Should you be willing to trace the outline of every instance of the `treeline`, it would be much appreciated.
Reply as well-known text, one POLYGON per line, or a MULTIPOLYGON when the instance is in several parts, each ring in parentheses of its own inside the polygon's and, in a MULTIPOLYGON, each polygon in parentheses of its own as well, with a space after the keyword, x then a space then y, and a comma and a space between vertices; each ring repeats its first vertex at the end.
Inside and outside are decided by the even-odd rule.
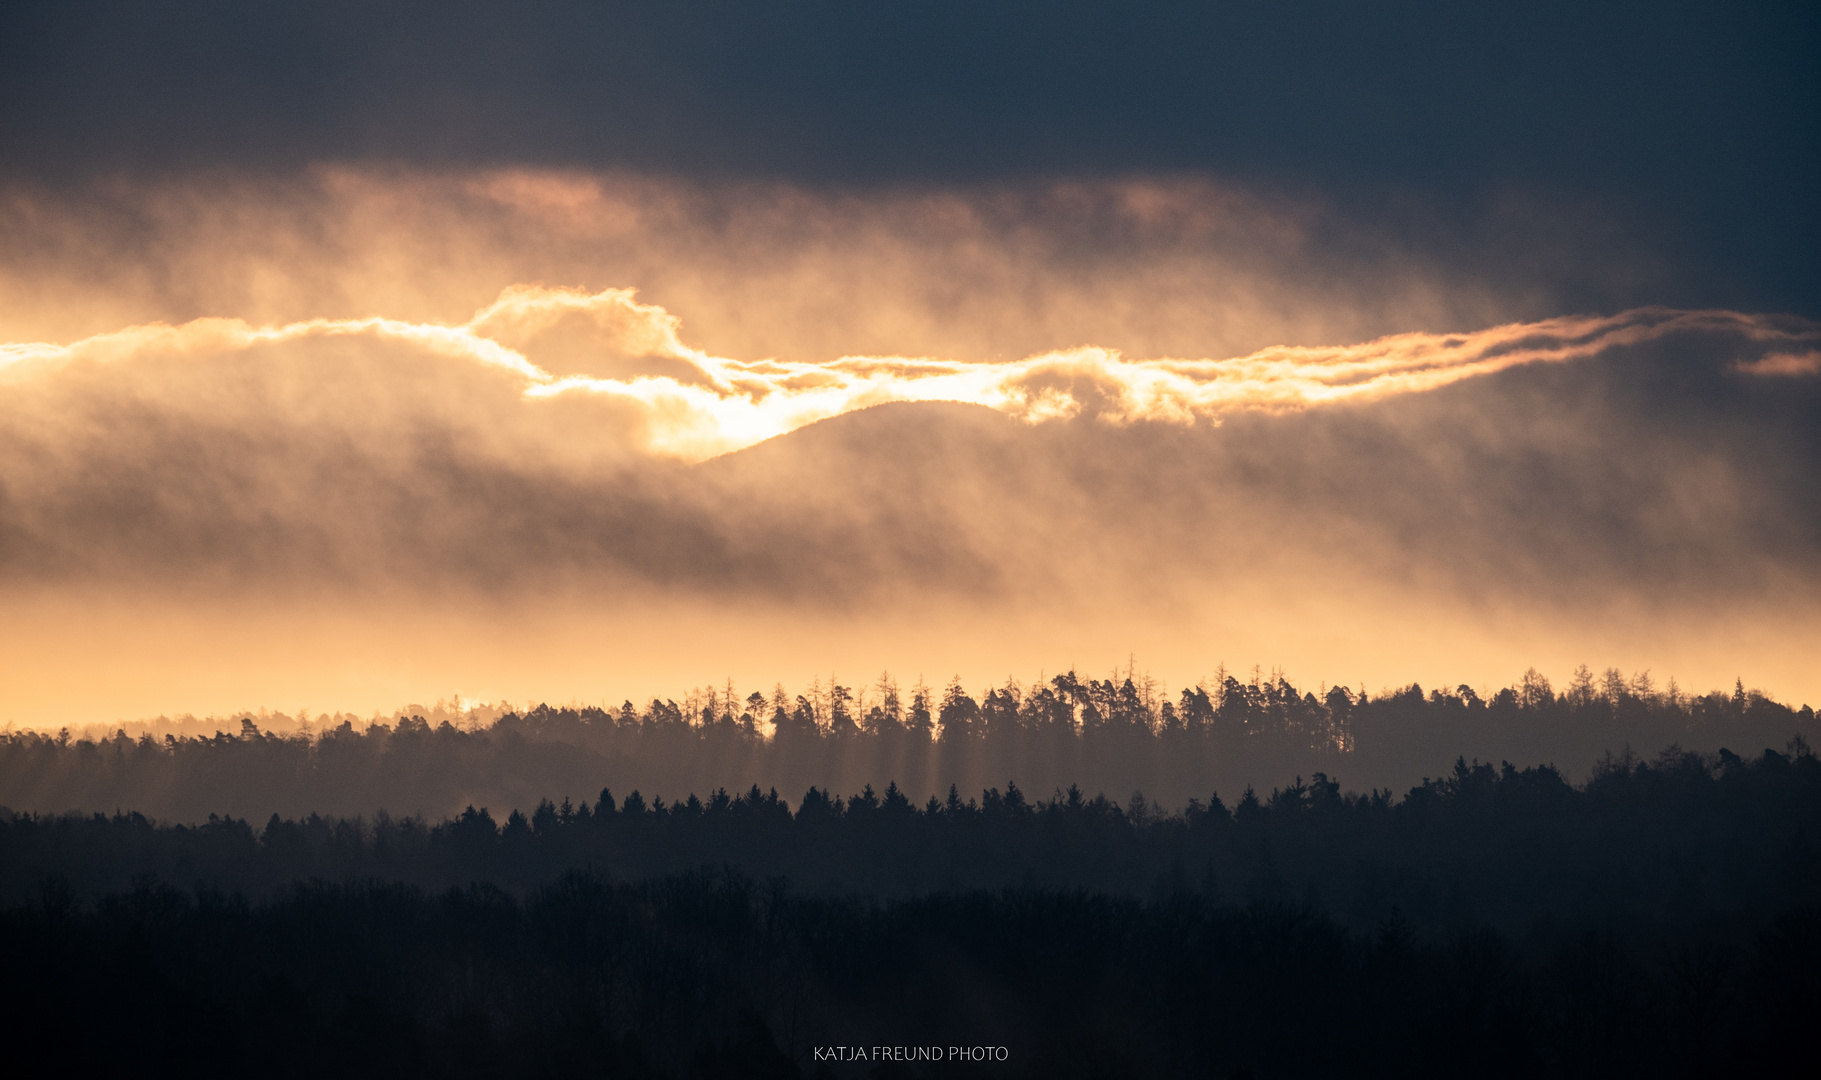
POLYGON ((410 717, 361 729, 349 721, 308 734, 263 733, 249 716, 236 732, 200 737, 78 739, 31 732, 0 735, 0 805, 23 811, 135 809, 161 820, 200 821, 212 813, 263 820, 270 813, 449 815, 466 806, 529 808, 544 794, 589 799, 603 787, 675 797, 716 788, 854 791, 896 783, 912 801, 1012 782, 1039 794, 1076 784, 1123 798, 1137 790, 1172 808, 1215 789, 1280 786, 1300 775, 1345 775, 1363 787, 1400 789, 1446 769, 1454 759, 1587 763, 1606 751, 1652 755, 1672 745, 1709 752, 1724 746, 1781 746, 1793 732, 1816 738, 1814 710, 1783 705, 1744 687, 1696 696, 1610 671, 1598 678, 1583 667, 1560 694, 1535 670, 1487 699, 1466 686, 1426 691, 1415 685, 1376 695, 1341 687, 1299 688, 1280 674, 1242 679, 1228 673, 1170 696, 1134 671, 1099 680, 1071 672, 1028 687, 1011 682, 974 696, 959 685, 902 689, 888 677, 861 691, 830 680, 792 698, 781 689, 742 696, 731 686, 619 709, 536 707, 474 729, 410 717))
POLYGON ((715 792, 672 802, 604 791, 593 802, 540 802, 528 813, 469 808, 447 820, 271 816, 262 823, 217 816, 198 826, 158 825, 138 813, 13 817, 0 821, 0 898, 30 899, 46 880, 87 896, 154 879, 179 887, 269 896, 300 880, 382 879, 438 889, 481 881, 520 895, 578 868, 638 881, 714 865, 815 893, 903 896, 984 888, 1084 889, 1108 894, 1155 896, 1190 889, 1212 901, 1295 903, 1356 927, 1373 927, 1396 911, 1427 926, 1494 925, 1517 933, 1543 919, 1636 928, 1679 925, 1702 913, 1729 918, 1821 901, 1821 764, 1799 737, 1785 753, 1702 755, 1673 749, 1652 762, 1607 758, 1577 787, 1551 768, 1466 763, 1395 798, 1388 790, 1348 794, 1324 774, 1261 794, 1248 789, 1229 801, 1214 793, 1167 814, 1137 793, 1122 803, 1075 788, 1034 800, 1014 785, 914 804, 894 785, 838 798, 812 787, 793 810, 775 791, 715 792))

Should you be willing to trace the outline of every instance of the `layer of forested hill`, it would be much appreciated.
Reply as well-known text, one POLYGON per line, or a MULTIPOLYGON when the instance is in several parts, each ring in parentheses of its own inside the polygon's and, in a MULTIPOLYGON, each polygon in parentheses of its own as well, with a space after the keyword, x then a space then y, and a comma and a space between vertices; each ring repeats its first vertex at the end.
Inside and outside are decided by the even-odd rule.
POLYGON ((1393 917, 1363 933, 1291 905, 1222 906, 1189 889, 1146 902, 1072 891, 945 894, 895 903, 803 896, 725 874, 703 873, 639 884, 571 875, 520 900, 483 886, 437 893, 375 883, 307 884, 263 904, 145 887, 80 907, 54 895, 38 906, 0 910, 9 977, 0 986, 0 1014, 14 1037, 56 1054, 58 1075, 693 1077, 760 1080, 808 1075, 1061 1077, 1580 1076, 1604 1078, 1806 1074, 1813 1064, 1821 921, 1813 907, 1680 938, 1633 942, 1606 930, 1518 938, 1471 926, 1444 933, 1393 917), (934 1064, 818 1063, 834 1047, 869 1057, 875 1047, 933 1049, 934 1064), (991 1060, 955 1061, 956 1050, 991 1060))
POLYGON ((535 708, 469 728, 419 719, 281 733, 96 740, 14 733, 0 738, 0 953, 8 957, 0 1024, 60 1049, 59 1069, 150 1074, 772 1077, 800 1076, 1659 1076, 1798 1072, 1814 1055, 1807 1023, 1821 1005, 1821 765, 1809 748, 1815 716, 1746 690, 1700 695, 1585 672, 1560 694, 1535 674, 1486 700, 1470 690, 1363 693, 1230 678, 1165 698, 1143 680, 1060 677, 1032 687, 858 692, 830 682, 798 697, 707 693, 615 710, 535 708))
POLYGON ((1821 882, 1821 764, 1799 736, 1785 753, 1767 749, 1754 758, 1669 751, 1652 762, 1606 757, 1578 787, 1552 768, 1458 762, 1451 773, 1403 792, 1348 793, 1324 774, 1261 794, 1248 788, 1230 804, 1215 792, 1169 814, 1138 794, 1122 802, 1075 788, 1034 800, 1014 785, 914 804, 895 785, 842 797, 811 787, 793 807, 775 791, 715 792, 672 801, 604 790, 593 801, 541 801, 529 815, 514 811, 502 821, 473 806, 448 819, 271 815, 264 823, 214 815, 202 825, 159 825, 139 813, 0 817, 0 896, 28 900, 46 880, 85 895, 128 889, 140 879, 267 897, 301 879, 375 878, 439 889, 481 881, 519 894, 579 868, 641 881, 710 865, 816 892, 895 896, 979 888, 1085 889, 1143 897, 1191 889, 1213 901, 1298 903, 1356 925, 1372 926, 1395 910, 1435 925, 1490 923, 1517 930, 1540 918, 1672 925, 1702 911, 1746 912, 1810 900, 1821 882))
POLYGON ((794 797, 812 786, 845 794, 896 784, 913 801, 1014 784, 1038 798, 1075 785, 1125 801, 1135 792, 1174 810, 1217 790, 1232 800, 1248 785, 1267 790, 1322 772, 1357 790, 1402 789, 1448 771, 1457 759, 1554 765, 1574 779, 1605 752, 1652 757, 1673 746, 1710 753, 1780 748, 1795 734, 1819 737, 1811 707, 1791 707, 1744 688, 1698 695, 1610 671, 1600 679, 1583 668, 1560 694, 1536 672, 1485 699, 1468 687, 1425 691, 1418 685, 1371 696, 1341 687, 1299 688, 1281 676, 1221 677, 1166 697, 1142 675, 1095 679, 1068 673, 1037 684, 991 687, 976 697, 954 682, 943 690, 898 687, 888 679, 863 690, 822 682, 794 699, 781 689, 742 697, 730 688, 613 709, 538 707, 477 727, 405 717, 369 726, 323 723, 309 734, 261 732, 249 716, 231 733, 197 737, 79 739, 31 732, 0 735, 0 806, 34 812, 135 810, 162 821, 201 822, 211 814, 264 820, 270 813, 447 817, 472 804, 501 818, 545 798, 593 801, 603 787, 673 800, 757 785, 794 797))
POLYGON ((1809 1023, 1821 1001, 1821 764, 1799 739, 1784 752, 1604 759, 1579 786, 1549 768, 1467 765, 1402 794, 1346 794, 1325 778, 1169 814, 1071 791, 1033 802, 1011 788, 913 806, 895 790, 834 799, 813 790, 793 808, 768 791, 661 803, 634 795, 539 807, 500 824, 478 809, 441 822, 320 818, 157 826, 138 814, 13 818, 0 823, 0 943, 10 960, 0 1017, 63 1048, 65 1067, 157 1073, 556 1075, 751 1077, 808 1075, 938 1076, 1697 1075, 1756 1070, 1784 1076, 1814 1055, 1809 1023), (819 1063, 817 1047, 995 1047, 1003 1062, 819 1063))

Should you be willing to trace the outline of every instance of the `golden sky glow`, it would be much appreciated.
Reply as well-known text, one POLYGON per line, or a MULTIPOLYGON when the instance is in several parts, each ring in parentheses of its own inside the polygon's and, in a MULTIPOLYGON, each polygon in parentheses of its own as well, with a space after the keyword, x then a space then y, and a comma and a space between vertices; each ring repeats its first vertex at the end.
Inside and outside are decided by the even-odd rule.
POLYGON ((290 180, 220 178, 0 192, 0 587, 7 682, 0 723, 39 726, 266 707, 367 713, 440 698, 613 701, 715 682, 962 674, 971 684, 1137 660, 1178 687, 1229 666, 1284 665, 1302 682, 1505 684, 1533 663, 1559 676, 1580 662, 1654 672, 1703 690, 1740 676, 1786 698, 1820 697, 1821 560, 1807 515, 1814 474, 1804 420, 1821 371, 1821 327, 1787 315, 1650 307, 1583 315, 1510 267, 1572 260, 1592 276, 1650 273, 1560 232, 1461 269, 1416 255, 1316 204, 1172 178, 847 194, 622 175, 503 170, 446 173, 318 168, 290 180))

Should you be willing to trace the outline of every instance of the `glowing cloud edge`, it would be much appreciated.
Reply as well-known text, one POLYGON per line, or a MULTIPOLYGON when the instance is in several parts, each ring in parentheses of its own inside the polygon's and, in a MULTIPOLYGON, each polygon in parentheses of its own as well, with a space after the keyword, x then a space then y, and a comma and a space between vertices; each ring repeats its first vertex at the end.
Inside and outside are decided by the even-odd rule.
POLYGON ((1765 356, 1731 365, 1748 376, 1815 376, 1821 328, 1802 320, 1725 311, 1643 307, 1605 316, 1573 315, 1461 333, 1409 332, 1342 346, 1276 346, 1238 357, 1129 359, 1116 349, 1088 345, 1005 362, 974 362, 931 357, 847 356, 828 362, 718 358, 684 343, 679 319, 661 307, 639 303, 631 287, 598 291, 514 284, 463 324, 418 323, 380 317, 310 320, 260 327, 235 318, 202 318, 178 325, 147 323, 61 345, 42 342, 0 343, 0 382, 53 372, 65 363, 123 363, 144 352, 187 353, 237 351, 263 344, 359 334, 409 344, 432 354, 491 367, 518 380, 527 402, 590 394, 631 406, 643 415, 646 452, 694 462, 746 447, 829 417, 892 401, 957 401, 987 406, 1030 424, 1081 416, 1112 424, 1217 422, 1239 410, 1283 412, 1418 392, 1525 364, 1565 362, 1678 334, 1721 333, 1765 348, 1765 356), (644 374, 623 378, 555 373, 502 340, 578 316, 594 322, 604 348, 629 356, 653 357, 686 365, 696 379, 644 374))

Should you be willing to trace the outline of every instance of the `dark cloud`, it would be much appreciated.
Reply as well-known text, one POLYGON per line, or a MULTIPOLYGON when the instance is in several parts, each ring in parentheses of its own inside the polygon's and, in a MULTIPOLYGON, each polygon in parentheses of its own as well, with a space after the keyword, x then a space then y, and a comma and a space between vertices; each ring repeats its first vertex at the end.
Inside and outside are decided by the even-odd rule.
POLYGON ((1821 288, 1821 210, 1807 188, 1821 168, 1821 100, 1813 68, 1821 20, 1810 3, 1535 4, 1502 8, 1442 3, 1241 3, 921 2, 425 3, 248 5, 220 0, 114 3, 13 2, 0 15, 0 144, 14 176, 281 169, 318 161, 405 162, 428 167, 519 164, 621 168, 705 177, 767 177, 814 184, 937 186, 1010 177, 1183 172, 1217 175, 1268 188, 1317 193, 1467 260, 1510 236, 1510 206, 1600 215, 1678 267, 1673 286, 1620 300, 1815 312, 1821 288))

